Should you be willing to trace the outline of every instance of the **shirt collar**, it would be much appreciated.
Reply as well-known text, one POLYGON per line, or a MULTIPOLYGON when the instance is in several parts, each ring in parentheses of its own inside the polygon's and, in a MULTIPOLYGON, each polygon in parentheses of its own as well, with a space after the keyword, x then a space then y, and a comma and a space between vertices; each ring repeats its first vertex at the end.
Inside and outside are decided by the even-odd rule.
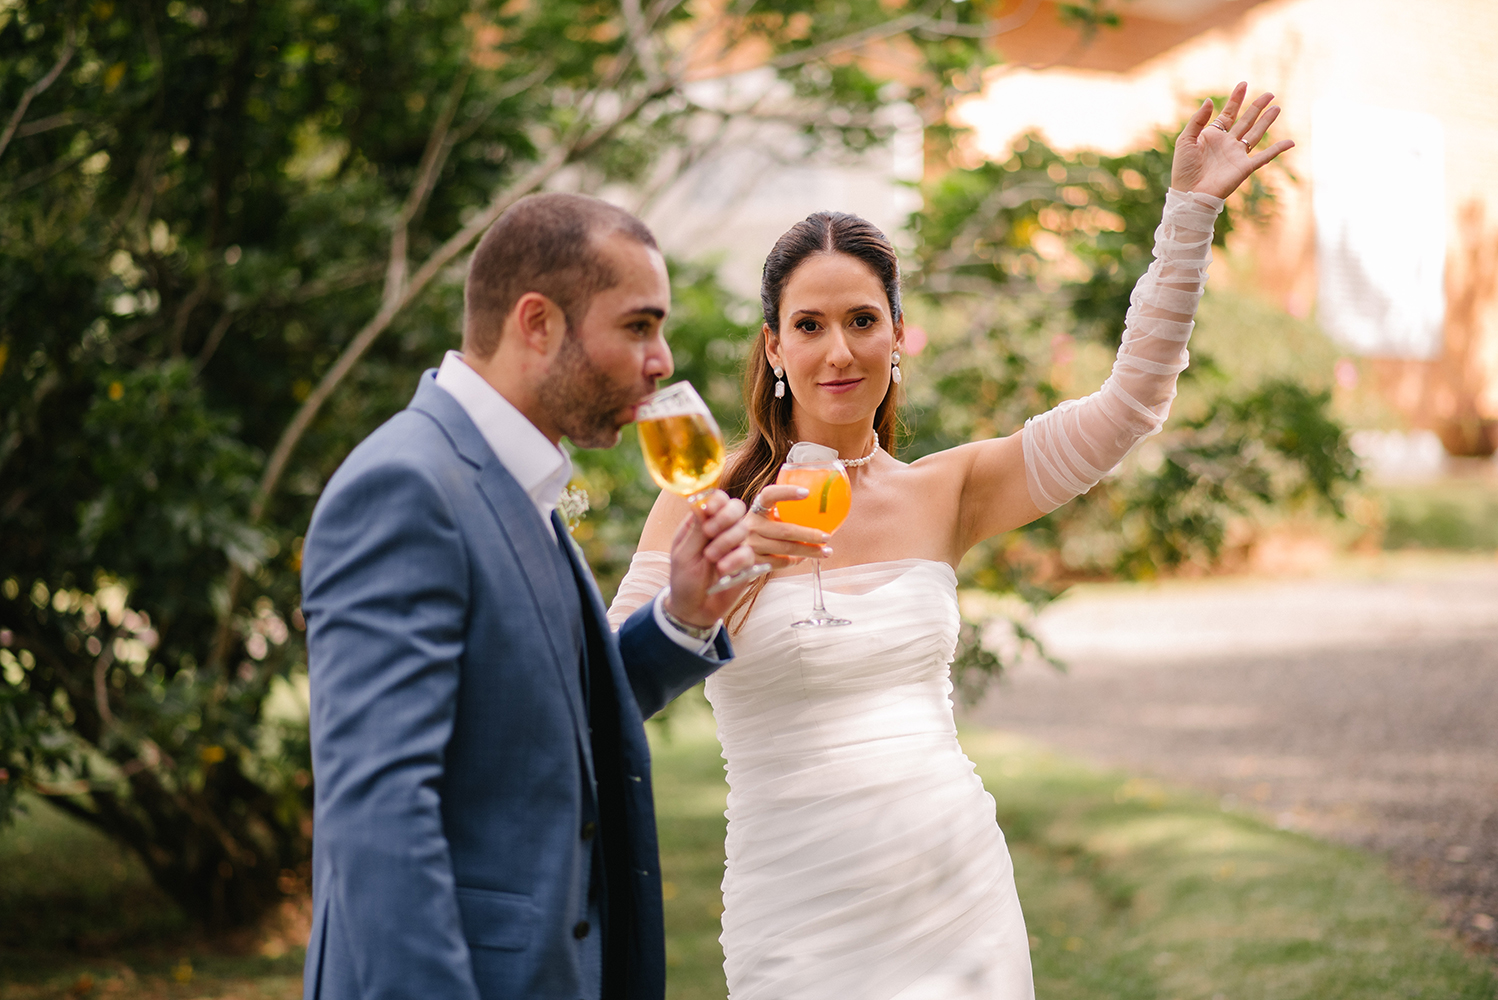
POLYGON ((500 462, 529 496, 544 521, 550 524, 550 515, 572 475, 572 465, 567 455, 555 445, 511 403, 467 364, 458 351, 447 351, 436 376, 436 384, 448 392, 467 413, 500 462))

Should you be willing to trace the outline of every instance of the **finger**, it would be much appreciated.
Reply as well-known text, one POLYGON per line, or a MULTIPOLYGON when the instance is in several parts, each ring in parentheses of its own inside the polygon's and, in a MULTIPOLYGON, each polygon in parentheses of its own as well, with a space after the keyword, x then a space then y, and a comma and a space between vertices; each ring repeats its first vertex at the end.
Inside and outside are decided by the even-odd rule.
POLYGON ((1260 116, 1264 109, 1273 100, 1273 93, 1266 92, 1262 94, 1244 110, 1242 115, 1229 132, 1234 138, 1242 139, 1260 116))
POLYGON ((809 490, 805 487, 786 484, 771 484, 761 490, 755 499, 763 506, 768 507, 780 501, 791 501, 806 498, 809 494, 809 490))
POLYGON ((1236 118, 1242 105, 1243 100, 1246 95, 1247 87, 1246 81, 1240 81, 1232 90, 1222 112, 1217 118, 1230 125, 1236 118))
POLYGON ((746 520, 741 519, 711 539, 704 547, 703 552, 704 558, 714 561, 724 557, 730 551, 749 540, 750 526, 746 520))
MULTIPOLYGON (((741 500, 730 498, 719 506, 718 510, 702 522, 701 528, 707 539, 714 539, 725 532, 741 524, 746 513, 746 508, 741 500)), ((747 525, 743 526, 747 532, 747 525)))
POLYGON ((833 550, 825 544, 806 543, 787 541, 756 539, 751 544, 760 555, 779 557, 791 560, 810 558, 824 559, 831 556, 833 550))
POLYGON ((772 484, 762 489, 756 496, 750 508, 750 513, 768 520, 777 520, 776 503, 783 501, 791 501, 803 499, 809 495, 809 490, 805 487, 790 485, 776 485, 772 484))
POLYGON ((755 534, 765 539, 815 545, 827 544, 831 535, 818 529, 793 524, 786 522, 770 522, 768 523, 756 523, 754 530, 755 534))
POLYGON ((755 552, 747 545, 741 545, 731 550, 727 555, 715 561, 715 565, 719 576, 730 576, 754 564, 756 557, 755 552))
POLYGON ((678 551, 699 549, 703 543, 700 528, 703 516, 700 510, 694 510, 694 514, 684 518, 678 526, 671 545, 673 553, 678 551))
POLYGON ((1194 143, 1203 129, 1211 119, 1214 108, 1212 101, 1208 98, 1188 120, 1180 135, 1178 142, 1187 143, 1194 143))
POLYGON ((1278 106, 1272 106, 1265 111, 1252 128, 1248 129, 1242 137, 1242 141, 1246 143, 1251 150, 1261 140, 1269 128, 1279 115, 1281 110, 1278 106))
POLYGON ((715 489, 708 492, 704 498, 697 504, 696 508, 704 521, 716 514, 729 499, 728 495, 720 490, 715 489))
POLYGON ((1291 140, 1282 140, 1267 148, 1251 156, 1249 160, 1251 171, 1256 171, 1287 150, 1294 147, 1295 143, 1291 140))

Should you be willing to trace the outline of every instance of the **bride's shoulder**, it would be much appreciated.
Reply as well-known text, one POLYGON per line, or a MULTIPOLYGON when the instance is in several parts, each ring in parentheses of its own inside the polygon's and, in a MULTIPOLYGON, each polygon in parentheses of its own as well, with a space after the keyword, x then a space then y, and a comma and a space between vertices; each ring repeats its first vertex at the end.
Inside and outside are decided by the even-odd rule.
POLYGON ((930 478, 940 478, 946 476, 963 477, 981 452, 981 446, 988 442, 974 442, 932 452, 902 464, 914 475, 930 478))
POLYGON ((914 491, 927 496, 938 496, 959 488, 963 480, 965 463, 960 456, 954 455, 955 449, 949 449, 911 459, 907 461, 884 455, 880 457, 885 459, 881 469, 881 477, 887 485, 903 493, 914 491))

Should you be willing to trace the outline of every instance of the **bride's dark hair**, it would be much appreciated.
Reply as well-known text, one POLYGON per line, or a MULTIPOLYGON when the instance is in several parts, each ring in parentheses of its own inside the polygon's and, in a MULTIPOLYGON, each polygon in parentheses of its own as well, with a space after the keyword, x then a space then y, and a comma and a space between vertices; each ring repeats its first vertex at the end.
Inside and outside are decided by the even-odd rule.
MULTIPOLYGON (((839 212, 816 212, 780 236, 767 258, 762 275, 761 302, 767 331, 779 332, 781 297, 791 274, 810 257, 825 254, 845 254, 863 262, 880 282, 888 300, 892 322, 902 318, 898 258, 887 236, 874 225, 855 215, 839 212)), ((747 503, 776 478, 794 440, 791 394, 776 399, 774 392, 775 378, 765 354, 768 332, 762 327, 745 362, 744 399, 748 422, 747 438, 729 457, 718 487, 747 503)), ((893 382, 876 410, 874 424, 881 446, 892 455, 896 450, 899 427, 897 386, 893 382)), ((730 630, 737 630, 765 582, 763 577, 751 586, 729 616, 730 630)))

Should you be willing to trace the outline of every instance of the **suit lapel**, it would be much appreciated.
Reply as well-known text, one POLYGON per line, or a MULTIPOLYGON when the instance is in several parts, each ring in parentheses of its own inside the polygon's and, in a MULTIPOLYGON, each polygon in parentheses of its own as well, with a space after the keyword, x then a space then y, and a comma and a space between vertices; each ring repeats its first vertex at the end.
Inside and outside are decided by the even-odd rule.
MULTIPOLYGON (((478 486, 494 516, 500 534, 518 566, 536 617, 551 649, 552 666, 567 698, 575 735, 591 782, 594 773, 586 710, 581 700, 580 681, 566 672, 576 672, 576 663, 567 663, 571 643, 558 610, 566 606, 560 588, 564 583, 555 571, 555 539, 529 497, 495 455, 466 412, 450 395, 435 384, 435 371, 426 372, 410 405, 435 419, 447 433, 461 457, 478 468, 478 486)), ((586 616, 592 594, 578 593, 586 616)))
MULTIPOLYGON (((495 515, 499 528, 521 567, 539 618, 553 652, 552 663, 564 691, 568 692, 575 733, 590 780, 594 778, 594 771, 586 710, 581 699, 581 681, 577 674, 578 664, 564 654, 571 646, 567 623, 560 612, 566 606, 560 587, 566 584, 555 571, 555 539, 547 525, 540 518, 527 494, 491 453, 491 461, 480 473, 479 484, 495 515)), ((578 602, 586 608, 587 598, 580 592, 578 602)))
POLYGON ((585 615, 590 619, 586 624, 594 626, 607 620, 602 598, 592 574, 578 545, 572 538, 559 514, 552 511, 552 523, 559 538, 563 540, 563 546, 572 569, 572 573, 577 583, 585 615))
POLYGON ((638 712, 618 648, 617 643, 608 641, 611 630, 602 598, 592 574, 580 549, 563 527, 558 515, 553 511, 553 519, 566 541, 565 547, 582 600, 585 625, 589 632, 599 637, 599 646, 603 650, 606 662, 588 664, 591 671, 608 670, 613 678, 613 686, 618 703, 617 710, 638 716, 638 712))

